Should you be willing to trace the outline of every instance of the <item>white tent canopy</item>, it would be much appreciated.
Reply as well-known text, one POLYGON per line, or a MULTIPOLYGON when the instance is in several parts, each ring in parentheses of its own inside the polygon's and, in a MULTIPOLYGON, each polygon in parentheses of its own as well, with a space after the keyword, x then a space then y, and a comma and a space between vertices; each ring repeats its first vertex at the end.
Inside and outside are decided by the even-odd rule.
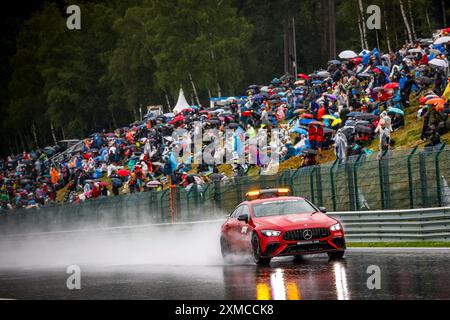
POLYGON ((173 114, 177 114, 181 112, 185 109, 191 108, 191 107, 188 103, 184 95, 183 89, 181 87, 177 103, 173 110, 173 114))

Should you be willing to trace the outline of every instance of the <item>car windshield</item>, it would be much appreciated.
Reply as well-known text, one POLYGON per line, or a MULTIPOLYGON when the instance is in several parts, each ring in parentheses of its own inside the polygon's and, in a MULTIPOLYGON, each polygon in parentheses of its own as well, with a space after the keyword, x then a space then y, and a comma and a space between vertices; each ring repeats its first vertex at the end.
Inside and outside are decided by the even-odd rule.
POLYGON ((300 213, 311 212, 315 212, 317 211, 314 207, 304 200, 299 200, 290 200, 268 201, 253 205, 253 212, 256 218, 260 217, 273 216, 295 214, 300 213))

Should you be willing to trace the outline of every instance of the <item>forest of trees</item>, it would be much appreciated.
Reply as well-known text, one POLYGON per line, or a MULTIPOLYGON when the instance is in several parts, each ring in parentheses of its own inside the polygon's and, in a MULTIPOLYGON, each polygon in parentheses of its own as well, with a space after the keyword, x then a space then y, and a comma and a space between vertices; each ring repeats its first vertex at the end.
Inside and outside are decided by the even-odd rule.
POLYGON ((296 48, 299 72, 310 72, 319 67, 336 54, 330 42, 335 39, 336 51, 378 47, 385 51, 394 50, 409 40, 431 36, 432 31, 446 26, 450 10, 442 0, 194 0, 120 0, 98 1, 81 0, 77 3, 81 9, 81 30, 69 30, 66 26, 66 8, 75 1, 65 3, 49 1, 40 5, 29 14, 3 19, 0 58, 1 77, 0 90, 0 121, 1 155, 53 144, 55 140, 81 138, 99 130, 121 127, 139 119, 139 105, 161 104, 174 106, 181 85, 189 101, 194 101, 191 78, 194 82, 201 100, 205 101, 211 96, 241 95, 250 83, 267 83, 274 77, 284 74, 284 37, 286 30, 286 22, 295 19, 296 48), (365 25, 367 5, 380 5, 383 14, 381 31, 368 30, 365 25))

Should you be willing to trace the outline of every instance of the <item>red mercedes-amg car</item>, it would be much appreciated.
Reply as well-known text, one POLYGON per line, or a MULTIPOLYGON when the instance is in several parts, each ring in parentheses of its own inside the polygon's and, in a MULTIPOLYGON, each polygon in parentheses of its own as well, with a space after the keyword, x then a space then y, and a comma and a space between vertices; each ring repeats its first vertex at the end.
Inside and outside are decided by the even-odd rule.
POLYGON ((340 222, 326 215, 326 209, 317 207, 308 200, 298 197, 289 196, 290 190, 285 188, 260 190, 247 192, 247 200, 239 205, 231 214, 221 228, 221 236, 220 241, 222 254, 224 258, 234 253, 251 253, 256 264, 268 264, 273 257, 286 256, 298 256, 307 254, 326 253, 333 259, 339 259, 343 257, 346 249, 344 231, 340 222))

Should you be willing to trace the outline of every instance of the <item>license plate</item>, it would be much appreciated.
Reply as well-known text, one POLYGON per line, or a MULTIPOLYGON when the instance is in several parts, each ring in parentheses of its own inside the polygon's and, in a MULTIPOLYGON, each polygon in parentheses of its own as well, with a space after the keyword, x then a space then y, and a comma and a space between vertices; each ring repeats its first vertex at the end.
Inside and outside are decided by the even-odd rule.
POLYGON ((321 242, 319 241, 315 240, 317 241, 298 242, 297 241, 297 245, 301 246, 302 245, 317 244, 321 242))

